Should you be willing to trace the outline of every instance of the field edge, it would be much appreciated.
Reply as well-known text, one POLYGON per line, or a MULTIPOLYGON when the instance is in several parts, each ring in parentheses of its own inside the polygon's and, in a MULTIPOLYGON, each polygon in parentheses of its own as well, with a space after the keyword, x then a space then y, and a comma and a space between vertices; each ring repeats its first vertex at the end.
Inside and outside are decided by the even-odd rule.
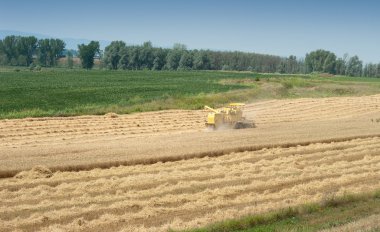
MULTIPOLYGON (((170 229, 169 232, 212 232, 221 231, 225 232, 246 231, 279 231, 275 229, 284 229, 284 226, 290 225, 290 227, 297 224, 296 220, 300 217, 311 216, 313 217, 306 219, 311 221, 316 218, 312 216, 320 216, 326 213, 337 214, 341 213, 345 208, 356 207, 361 204, 367 203, 371 206, 366 213, 369 214, 380 206, 380 189, 377 190, 366 193, 345 193, 344 195, 340 196, 331 195, 319 202, 301 204, 293 207, 289 207, 260 214, 254 214, 235 219, 231 219, 210 224, 204 227, 184 230, 178 230, 170 229), (334 209, 339 212, 330 211, 334 209)), ((360 219, 369 215, 355 215, 339 222, 332 222, 327 220, 320 222, 322 229, 332 229, 332 228, 345 225, 351 222, 353 218, 360 219)), ((298 231, 316 231, 307 226, 303 229, 297 228, 292 228, 298 231)), ((379 227, 373 229, 379 229, 379 227)))

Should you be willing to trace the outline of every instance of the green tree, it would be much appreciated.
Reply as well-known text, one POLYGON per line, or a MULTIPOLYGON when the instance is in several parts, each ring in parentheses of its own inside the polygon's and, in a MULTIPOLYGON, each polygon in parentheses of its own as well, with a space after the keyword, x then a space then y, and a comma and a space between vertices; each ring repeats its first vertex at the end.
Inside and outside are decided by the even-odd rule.
POLYGON ((17 58, 17 37, 13 35, 9 36, 6 36, 3 40, 3 50, 6 56, 8 61, 12 63, 18 63, 16 62, 11 62, 12 60, 16 60, 17 58))
POLYGON ((297 61, 297 57, 293 55, 290 55, 286 60, 286 73, 288 73, 293 74, 297 72, 297 65, 298 65, 297 61))
POLYGON ((336 74, 341 75, 345 75, 346 67, 346 63, 344 59, 342 58, 338 58, 336 62, 336 74))
POLYGON ((51 39, 49 40, 50 46, 49 56, 50 58, 50 64, 51 62, 52 66, 56 66, 57 65, 57 61, 59 57, 61 57, 65 47, 65 44, 63 40, 59 39, 51 39))
POLYGON ((207 54, 207 52, 203 51, 195 51, 194 54, 193 68, 197 70, 205 70, 210 69, 210 60, 207 54))
POLYGON ((4 65, 8 64, 8 60, 6 55, 4 51, 4 47, 3 42, 4 41, 0 40, 0 65, 4 65))
POLYGON ((286 73, 287 67, 287 62, 284 60, 282 60, 278 66, 277 68, 277 72, 281 73, 282 74, 286 73))
POLYGON ((127 48, 125 47, 122 49, 121 49, 119 53, 120 57, 119 62, 117 66, 120 69, 128 69, 129 65, 129 56, 127 50, 127 48))
POLYGON ((363 69, 363 76, 368 77, 377 77, 378 67, 378 65, 377 64, 369 63, 365 65, 363 69))
POLYGON ((143 69, 152 69, 153 65, 154 58, 153 53, 153 47, 151 42, 149 41, 145 42, 144 43, 140 50, 139 57, 140 68, 143 69))
POLYGON ((153 53, 153 55, 154 57, 152 70, 162 70, 165 64, 165 60, 168 52, 167 53, 167 48, 166 50, 161 48, 156 48, 153 53))
POLYGON ((33 55, 35 54, 37 47, 37 38, 33 36, 29 36, 27 37, 19 37, 17 44, 17 52, 19 56, 23 56, 22 57, 18 59, 23 61, 21 62, 28 66, 33 62, 33 55))
POLYGON ((79 57, 81 61, 82 65, 83 68, 87 69, 91 69, 94 65, 94 61, 95 55, 99 54, 100 52, 99 48, 100 46, 98 41, 92 41, 87 45, 84 44, 78 45, 79 55, 79 57))
POLYGON ((335 74, 335 69, 336 55, 332 52, 320 49, 306 54, 305 62, 307 69, 308 72, 325 72, 333 74, 335 74))
POLYGON ((73 53, 70 51, 68 51, 67 54, 67 64, 68 68, 72 69, 74 64, 73 59, 73 53))
POLYGON ((23 55, 18 55, 17 58, 17 65, 22 66, 27 66, 27 57, 23 55))
POLYGON ((51 62, 50 56, 50 52, 49 52, 51 48, 50 47, 50 43, 49 39, 40 39, 38 42, 38 63, 42 66, 51 66, 50 60, 51 62))
POLYGON ((129 69, 136 70, 138 70, 140 67, 140 59, 139 61, 140 54, 139 56, 140 51, 139 47, 135 46, 131 47, 127 50, 128 54, 128 59, 129 57, 128 64, 129 69))
POLYGON ((186 51, 186 46, 182 44, 177 44, 174 44, 173 49, 171 49, 167 55, 166 60, 166 66, 165 64, 166 69, 171 70, 177 70, 179 66, 179 63, 183 53, 186 51))
MULTIPOLYGON (((110 45, 109 45, 105 48, 104 57, 104 61, 106 66, 111 69, 118 69, 119 64, 120 60, 123 54, 122 55, 122 51, 125 51, 126 44, 122 41, 112 41, 110 45)), ((124 63, 120 63, 121 64, 120 67, 124 63)))
POLYGON ((57 65, 57 61, 60 56, 62 56, 62 53, 65 47, 65 44, 63 40, 57 39, 40 39, 37 44, 37 48, 38 52, 37 51, 38 57, 38 61, 41 66, 49 67, 57 65))
POLYGON ((330 52, 325 59, 323 65, 323 72, 333 74, 337 73, 336 72, 336 56, 335 54, 330 52))
POLYGON ((351 57, 348 62, 347 64, 346 71, 346 75, 353 76, 361 76, 362 72, 363 64, 359 57, 355 55, 356 56, 351 57))
POLYGON ((187 51, 183 52, 179 62, 178 69, 179 70, 191 70, 193 66, 193 57, 191 53, 187 51))

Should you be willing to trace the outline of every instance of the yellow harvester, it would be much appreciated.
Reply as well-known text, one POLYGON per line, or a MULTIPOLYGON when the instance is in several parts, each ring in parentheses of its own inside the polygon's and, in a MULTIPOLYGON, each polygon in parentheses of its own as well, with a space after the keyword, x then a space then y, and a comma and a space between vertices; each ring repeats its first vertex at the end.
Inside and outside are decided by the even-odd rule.
POLYGON ((245 104, 241 103, 230 103, 229 106, 223 108, 218 110, 212 108, 208 106, 203 107, 211 112, 208 114, 207 119, 206 126, 210 128, 217 129, 225 127, 228 128, 240 129, 243 128, 251 128, 255 127, 253 121, 245 119, 243 116, 243 112, 242 109, 245 104))

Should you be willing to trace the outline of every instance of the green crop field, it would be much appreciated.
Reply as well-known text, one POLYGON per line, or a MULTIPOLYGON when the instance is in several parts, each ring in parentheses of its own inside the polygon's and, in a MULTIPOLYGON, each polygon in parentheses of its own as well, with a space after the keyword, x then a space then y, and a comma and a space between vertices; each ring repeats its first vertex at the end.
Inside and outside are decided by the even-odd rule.
POLYGON ((126 113, 167 109, 200 109, 205 103, 215 107, 230 101, 242 101, 249 102, 261 99, 299 97, 315 97, 374 94, 380 92, 380 79, 364 78, 330 77, 326 78, 303 75, 293 76, 289 75, 259 74, 244 72, 198 71, 171 72, 167 71, 119 71, 52 69, 45 69, 41 71, 31 71, 25 69, 1 68, 0 73, 0 118, 14 118, 52 116, 63 116, 93 114, 104 114, 109 112, 126 113))
POLYGON ((0 74, 0 106, 0 118, 11 117, 66 115, 91 114, 101 114, 110 111, 141 111, 144 103, 171 98, 175 98, 229 91, 245 87, 237 85, 225 85, 218 83, 219 79, 230 77, 242 77, 238 74, 199 72, 146 72, 142 71, 132 72, 92 71, 69 71, 51 70, 42 72, 4 72, 0 74), (131 105, 136 107, 130 110, 131 105))

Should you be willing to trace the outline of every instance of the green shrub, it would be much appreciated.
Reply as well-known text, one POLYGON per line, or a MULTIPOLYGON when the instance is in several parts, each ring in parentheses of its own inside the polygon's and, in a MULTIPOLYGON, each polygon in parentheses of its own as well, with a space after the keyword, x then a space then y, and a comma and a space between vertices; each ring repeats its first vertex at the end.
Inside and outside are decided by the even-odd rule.
POLYGON ((292 89, 294 86, 292 82, 288 81, 284 81, 281 83, 284 89, 289 90, 287 89, 292 89))
POLYGON ((36 67, 34 63, 31 63, 29 66, 29 70, 32 71, 36 68, 34 67, 36 67))

